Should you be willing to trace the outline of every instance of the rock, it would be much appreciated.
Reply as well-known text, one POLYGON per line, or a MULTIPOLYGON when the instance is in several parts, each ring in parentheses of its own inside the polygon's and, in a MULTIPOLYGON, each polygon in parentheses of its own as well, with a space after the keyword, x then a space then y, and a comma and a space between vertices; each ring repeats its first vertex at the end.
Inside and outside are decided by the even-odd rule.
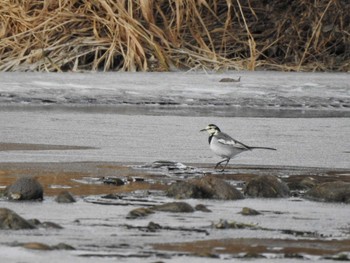
POLYGON ((123 179, 116 177, 106 177, 108 178, 103 178, 103 183, 106 184, 114 185, 119 186, 125 185, 125 181, 123 179))
POLYGON ((212 197, 212 195, 206 191, 206 190, 201 187, 190 182, 189 182, 181 181, 183 182, 178 182, 174 183, 168 188, 166 192, 167 196, 176 198, 177 199, 184 199, 193 198, 197 199, 208 198, 208 199, 212 197))
POLYGON ((25 243, 23 246, 24 248, 36 250, 41 250, 45 251, 52 250, 52 247, 49 246, 45 244, 36 242, 32 242, 28 243, 25 243))
POLYGON ((213 177, 206 177, 199 179, 199 184, 209 192, 213 199, 226 200, 231 200, 244 199, 244 197, 242 193, 233 186, 228 183, 224 180, 213 177))
POLYGON ((41 222, 37 219, 28 219, 27 221, 31 224, 37 227, 41 225, 41 222))
POLYGON ((240 77, 236 79, 230 78, 224 78, 220 79, 219 83, 220 82, 240 82, 241 77, 240 77))
POLYGON ((132 210, 128 213, 127 218, 129 219, 133 219, 143 217, 145 217, 149 215, 154 213, 155 212, 151 209, 147 208, 137 208, 132 210))
POLYGON ((178 213, 195 212, 194 208, 190 205, 184 202, 171 202, 165 204, 153 206, 149 208, 138 208, 134 209, 128 213, 127 218, 129 219, 133 219, 141 217, 144 217, 154 213, 155 211, 172 212, 178 213))
POLYGON ((63 229, 63 227, 56 223, 47 221, 42 223, 38 226, 45 228, 56 229, 63 229))
POLYGON ((184 202, 169 202, 171 203, 161 204, 163 205, 152 206, 151 209, 155 211, 171 212, 182 213, 194 212, 195 211, 194 208, 190 205, 184 202))
POLYGON ((76 249, 72 246, 64 243, 60 243, 56 245, 51 247, 54 249, 59 250, 74 250, 76 249))
POLYGON ((157 230, 162 229, 162 226, 159 224, 155 223, 151 221, 151 223, 150 221, 147 227, 148 231, 152 232, 156 232, 157 230))
POLYGON ((265 176, 260 176, 256 177, 249 181, 245 189, 245 194, 252 197, 260 197, 273 198, 288 197, 290 193, 290 191, 287 185, 277 177, 268 175, 263 175, 265 176))
POLYGON ((216 229, 253 229, 261 229, 260 227, 254 224, 247 224, 234 221, 230 221, 230 222, 226 220, 220 219, 221 220, 217 223, 212 223, 212 227, 216 229))
POLYGON ((178 199, 197 198, 215 199, 224 200, 230 200, 243 199, 244 197, 240 191, 239 191, 233 186, 221 179, 213 177, 205 177, 200 179, 194 179, 187 182, 177 182, 173 184, 168 188, 167 193, 168 196, 178 198, 178 199))
POLYGON ((28 222, 38 228, 40 227, 44 228, 59 229, 63 229, 63 227, 55 223, 46 221, 47 222, 41 222, 37 219, 31 219, 27 220, 28 222))
POLYGON ((42 243, 36 242, 31 242, 23 244, 23 247, 28 249, 39 250, 47 251, 52 250, 75 250, 75 248, 71 246, 64 243, 60 243, 56 245, 52 246, 47 245, 42 243))
POLYGON ((122 199, 122 196, 118 194, 112 193, 110 194, 108 194, 106 195, 100 197, 106 199, 117 200, 122 199))
POLYGON ((21 177, 11 185, 6 188, 5 191, 5 195, 8 199, 13 200, 42 200, 43 198, 43 188, 41 184, 34 178, 30 177, 21 177))
POLYGON ((253 215, 260 215, 261 213, 256 210, 252 209, 253 208, 243 207, 241 212, 240 212, 241 214, 246 216, 253 215))
POLYGON ((309 189, 313 188, 317 184, 316 180, 311 177, 307 177, 303 179, 300 183, 301 188, 304 189, 309 189))
POLYGON ((311 177, 307 177, 302 179, 296 180, 292 180, 289 182, 287 184, 290 190, 297 190, 301 191, 304 190, 308 190, 315 186, 317 184, 316 180, 311 177))
POLYGON ((153 168, 167 168, 169 170, 183 169, 186 168, 186 165, 183 164, 178 162, 163 160, 153 162, 150 166, 153 168))
POLYGON ((77 201, 75 199, 70 192, 66 191, 62 191, 62 193, 61 191, 57 197, 56 197, 55 201, 59 203, 72 203, 77 201))
POLYGON ((202 204, 199 204, 195 206, 195 210, 197 211, 208 212, 213 212, 211 210, 206 207, 206 206, 202 204))
POLYGON ((350 203, 350 183, 340 181, 337 181, 333 182, 328 182, 320 184, 316 186, 311 189, 305 194, 305 198, 310 199, 316 201, 335 202, 339 202, 350 203))
POLYGON ((33 229, 36 227, 35 226, 17 214, 11 210, 6 208, 0 208, 0 229, 11 229, 15 230, 22 229, 33 229))

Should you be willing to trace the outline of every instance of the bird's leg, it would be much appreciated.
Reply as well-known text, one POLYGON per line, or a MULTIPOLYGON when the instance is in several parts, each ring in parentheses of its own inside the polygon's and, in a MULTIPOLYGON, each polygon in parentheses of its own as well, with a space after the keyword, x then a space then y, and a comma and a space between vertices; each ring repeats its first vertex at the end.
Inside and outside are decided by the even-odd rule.
POLYGON ((222 168, 222 172, 225 170, 230 160, 230 158, 228 158, 226 163, 223 169, 222 168))
POLYGON ((226 158, 228 159, 225 159, 217 163, 214 169, 217 169, 223 162, 227 162, 226 163, 225 165, 221 171, 224 171, 227 165, 230 160, 230 158, 226 158))
POLYGON ((225 159, 217 163, 214 169, 217 169, 219 165, 222 165, 220 164, 224 162, 228 160, 227 159, 225 159))

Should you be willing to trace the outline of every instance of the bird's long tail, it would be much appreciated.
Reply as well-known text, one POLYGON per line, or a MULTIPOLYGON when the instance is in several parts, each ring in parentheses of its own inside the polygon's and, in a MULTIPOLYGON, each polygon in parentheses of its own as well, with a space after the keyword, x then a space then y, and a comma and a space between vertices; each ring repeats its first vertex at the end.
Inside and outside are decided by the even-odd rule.
POLYGON ((274 150, 278 150, 277 149, 269 147, 249 147, 250 150, 257 149, 274 150))

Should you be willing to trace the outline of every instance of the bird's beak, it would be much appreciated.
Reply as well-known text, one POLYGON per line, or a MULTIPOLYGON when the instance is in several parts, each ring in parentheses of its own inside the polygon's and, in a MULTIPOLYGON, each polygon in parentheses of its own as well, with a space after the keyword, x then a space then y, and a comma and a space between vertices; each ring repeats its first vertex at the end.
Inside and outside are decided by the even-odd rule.
POLYGON ((201 132, 206 131, 208 129, 203 129, 201 130, 199 131, 201 132))

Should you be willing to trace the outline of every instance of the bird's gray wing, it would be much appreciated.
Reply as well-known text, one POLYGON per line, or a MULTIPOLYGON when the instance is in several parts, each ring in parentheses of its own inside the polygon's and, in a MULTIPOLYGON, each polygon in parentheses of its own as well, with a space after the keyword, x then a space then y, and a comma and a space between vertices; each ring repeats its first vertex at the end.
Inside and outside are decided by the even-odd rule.
POLYGON ((245 150, 249 150, 250 148, 250 147, 234 139, 228 135, 222 132, 221 132, 216 135, 218 142, 224 145, 228 145, 245 150))

